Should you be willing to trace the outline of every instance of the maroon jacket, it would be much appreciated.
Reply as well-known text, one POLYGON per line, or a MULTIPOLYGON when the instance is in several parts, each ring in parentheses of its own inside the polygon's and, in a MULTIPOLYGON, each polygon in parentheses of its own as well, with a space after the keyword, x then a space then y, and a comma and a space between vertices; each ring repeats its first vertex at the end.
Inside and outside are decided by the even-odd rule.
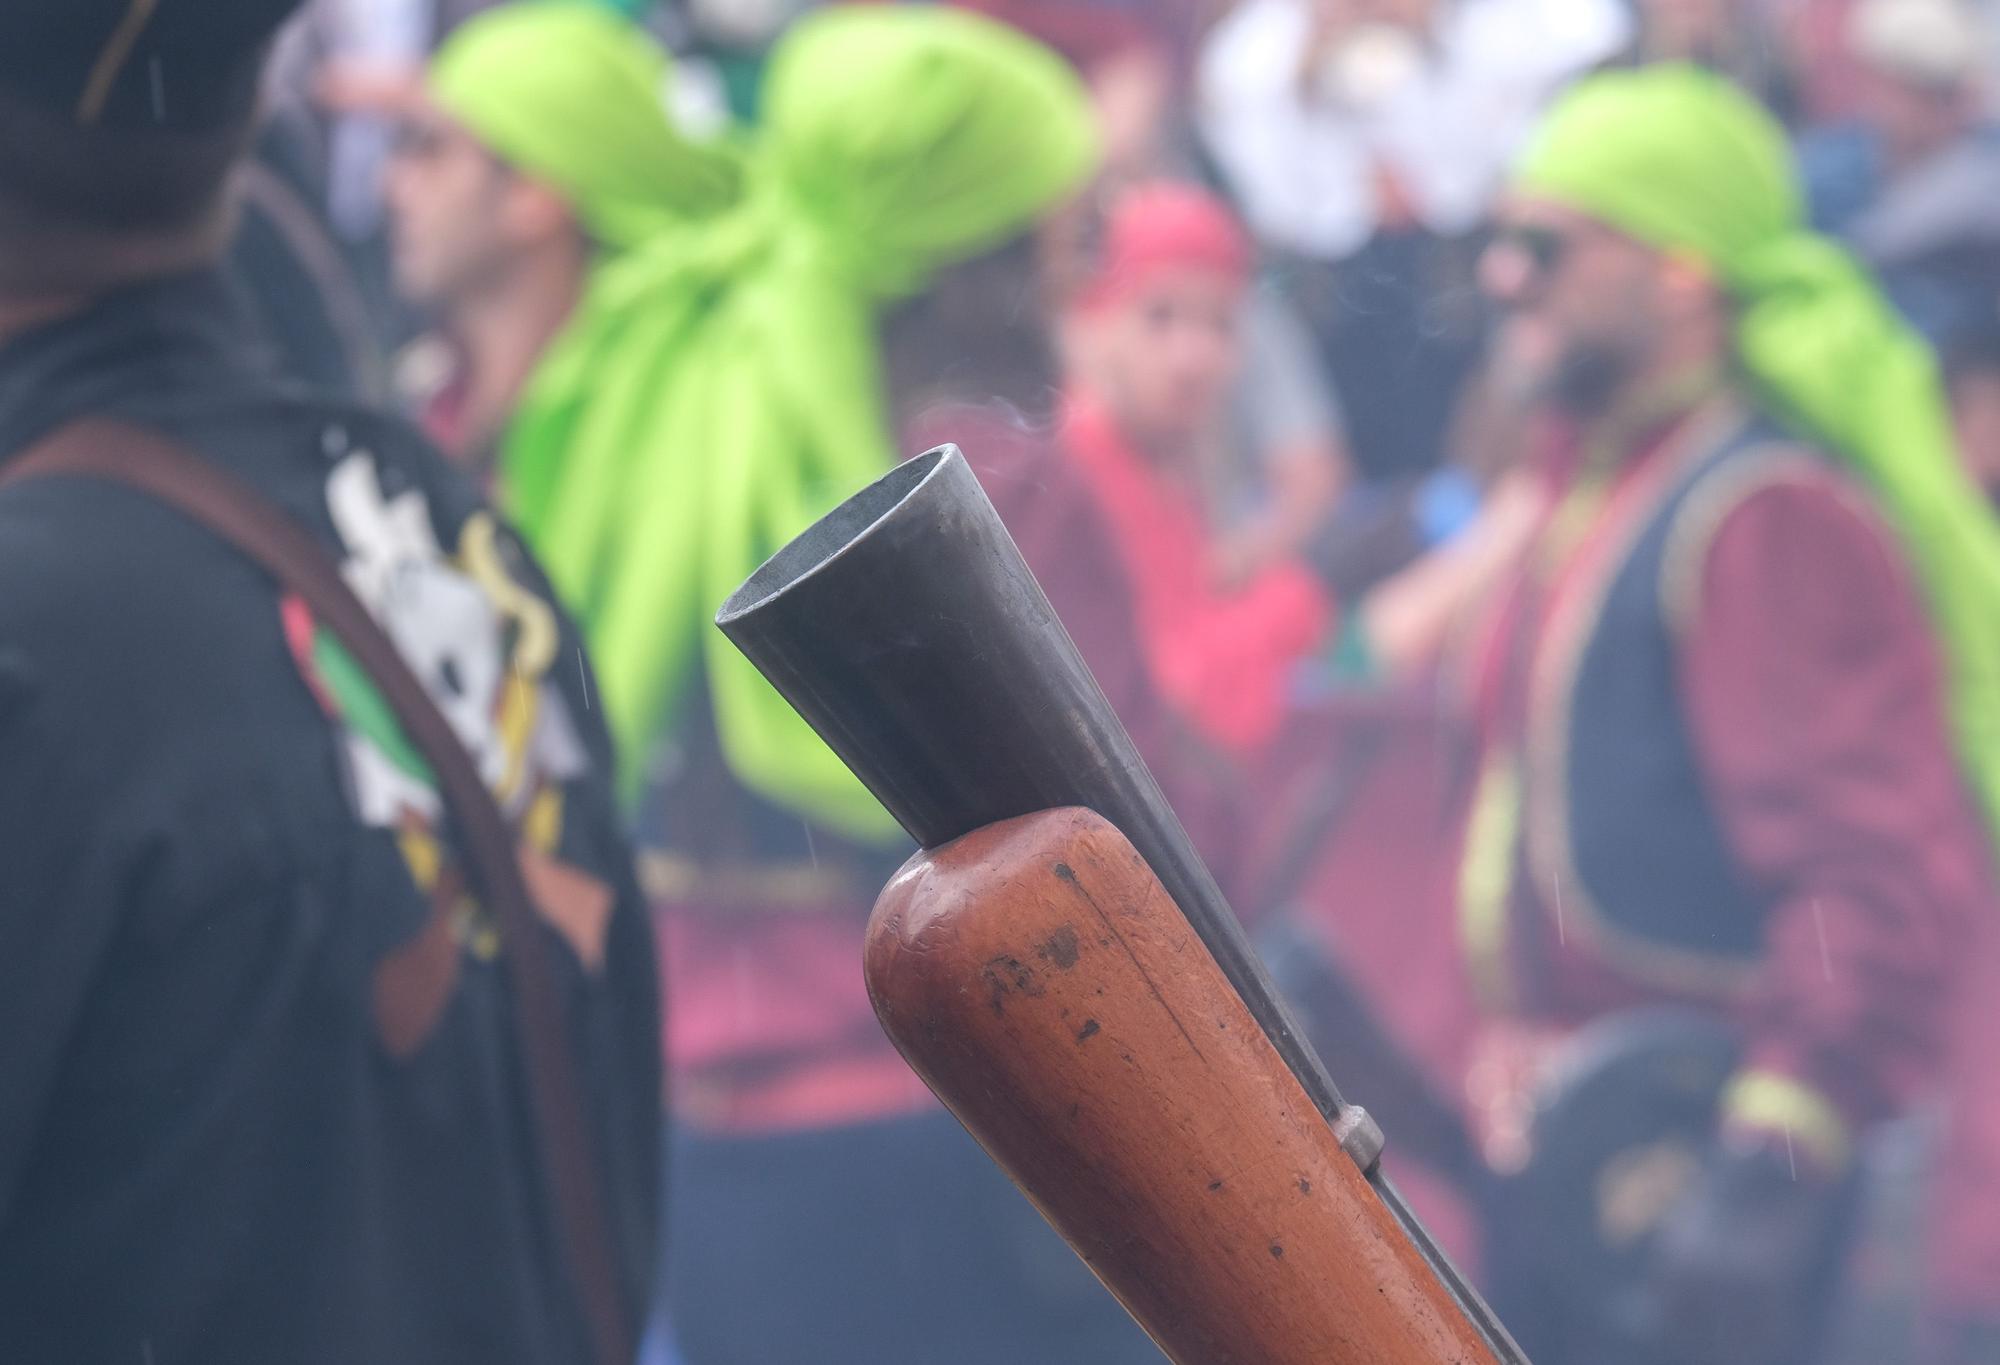
MULTIPOLYGON (((1566 544, 1553 516, 1538 574, 1526 574, 1498 612, 1476 678, 1488 752, 1519 752, 1530 777, 1499 959, 1485 963, 1489 988, 1497 971, 1514 1012, 1574 1024, 1626 1006, 1677 1000, 1728 1009, 1743 1023, 1747 1072, 1774 1078, 1832 1115, 1843 1139, 1938 1084, 1946 1049, 1948 1007, 1974 927, 2000 915, 1986 826, 1963 780, 1950 731, 1939 645, 1903 552, 1859 487, 1830 463, 1799 450, 1749 465, 1690 501, 1661 588, 1673 624, 1672 685, 1706 800, 1742 883, 1767 907, 1761 951, 1746 972, 1707 980, 1627 950, 1537 843, 1562 765, 1545 753, 1581 637, 1588 633, 1607 581, 1713 413, 1694 413, 1619 465, 1585 529, 1566 544)), ((1552 484, 1552 509, 1578 482, 1559 471, 1552 484)))

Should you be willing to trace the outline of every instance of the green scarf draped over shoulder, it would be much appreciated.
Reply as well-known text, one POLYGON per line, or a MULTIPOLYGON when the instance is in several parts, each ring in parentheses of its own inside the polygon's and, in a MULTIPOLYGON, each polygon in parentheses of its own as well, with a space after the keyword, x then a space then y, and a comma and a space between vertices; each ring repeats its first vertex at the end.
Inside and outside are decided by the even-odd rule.
POLYGON ((501 475, 511 509, 582 621, 593 649, 628 800, 698 676, 705 684, 724 758, 746 788, 853 839, 898 838, 892 819, 711 624, 714 610, 767 556, 895 461, 877 348, 876 315, 885 301, 919 290, 935 269, 1004 243, 1083 181, 1095 162, 1091 116, 1079 81, 1055 54, 1014 31, 966 12, 931 6, 859 6, 825 9, 791 28, 771 59, 762 132, 750 155, 746 202, 718 220, 655 240, 598 272, 578 312, 541 367, 503 444, 501 475))
POLYGON ((431 99, 511 167, 560 191, 588 232, 608 248, 627 248, 688 219, 710 215, 738 198, 741 172, 738 155, 724 143, 684 135, 669 115, 671 68, 668 54, 629 18, 598 0, 518 0, 483 12, 456 29, 435 55, 426 83, 431 99))
POLYGON ((1722 79, 1692 67, 1670 65, 1586 79, 1559 102, 1528 150, 1517 184, 1522 191, 1566 204, 1659 249, 1691 254, 1715 273, 1736 304, 1736 356, 1741 371, 1770 413, 1845 460, 1872 489, 1917 571, 1946 652, 1958 748, 1968 776, 2000 828, 2000 525, 1960 464, 1934 357, 1843 247, 1808 230, 1784 134, 1766 111, 1722 79))

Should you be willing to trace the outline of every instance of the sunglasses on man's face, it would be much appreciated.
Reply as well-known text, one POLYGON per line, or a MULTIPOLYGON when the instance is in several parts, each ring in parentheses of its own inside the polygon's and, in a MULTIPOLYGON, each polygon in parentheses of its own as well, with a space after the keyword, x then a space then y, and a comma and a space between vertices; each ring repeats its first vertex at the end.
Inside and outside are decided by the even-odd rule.
POLYGON ((454 139, 451 130, 440 124, 423 118, 410 118, 399 122, 394 129, 393 144, 396 154, 406 158, 421 160, 437 159, 451 149, 454 139))
POLYGON ((1502 250, 1516 252, 1531 263, 1536 275, 1546 277, 1560 265, 1572 245, 1571 236, 1555 228, 1536 224, 1514 224, 1501 227, 1493 234, 1492 245, 1502 250))
POLYGON ((483 144, 449 121, 433 116, 418 115, 399 120, 392 133, 394 152, 407 158, 422 160, 436 160, 443 157, 467 152, 478 155, 497 166, 503 163, 483 144))

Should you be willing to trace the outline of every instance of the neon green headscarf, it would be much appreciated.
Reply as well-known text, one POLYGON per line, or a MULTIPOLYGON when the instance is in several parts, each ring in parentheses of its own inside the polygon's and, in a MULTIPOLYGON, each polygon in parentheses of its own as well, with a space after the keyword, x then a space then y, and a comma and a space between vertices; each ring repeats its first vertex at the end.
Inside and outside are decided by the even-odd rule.
POLYGON ((455 30, 436 55, 428 75, 431 98, 510 166, 561 191, 591 235, 610 247, 627 248, 678 222, 714 212, 737 198, 740 174, 738 159, 720 143, 706 144, 678 132, 666 111, 671 67, 666 53, 631 20, 597 0, 520 0, 484 12, 455 30))
POLYGON ((874 328, 882 302, 919 289, 935 269, 1005 242, 1081 181, 1094 163, 1092 124, 1083 89, 1059 57, 1016 32, 964 11, 928 6, 858 6, 823 10, 792 27, 771 60, 762 141, 752 152, 747 202, 715 223, 665 238, 601 270, 578 314, 536 376, 502 450, 504 495, 590 636, 629 794, 700 668, 726 760, 746 787, 854 839, 896 838, 894 822, 710 623, 718 603, 780 545, 894 462, 874 328))
POLYGON ((1559 102, 1529 150, 1518 183, 1524 191, 1568 205, 1657 248, 1692 253, 1716 273, 1738 306, 1736 349, 1740 367, 1772 414, 1845 459, 1870 483, 1917 570, 1946 649, 1958 743, 1967 773, 2000 828, 2000 527, 1960 463, 1933 355, 1843 248, 1807 230, 1784 134, 1760 106, 1718 77, 1688 66, 1663 66, 1587 79, 1559 102))

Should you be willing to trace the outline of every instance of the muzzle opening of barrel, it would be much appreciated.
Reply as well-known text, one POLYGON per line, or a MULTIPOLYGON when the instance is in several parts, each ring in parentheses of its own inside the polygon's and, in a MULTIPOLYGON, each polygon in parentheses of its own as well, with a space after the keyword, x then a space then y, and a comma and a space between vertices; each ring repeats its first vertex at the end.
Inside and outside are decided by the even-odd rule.
POLYGON ((940 447, 902 463, 834 509, 778 551, 758 569, 723 603, 715 622, 725 630, 839 559, 845 552, 863 540, 935 474, 956 453, 952 447, 940 447))

